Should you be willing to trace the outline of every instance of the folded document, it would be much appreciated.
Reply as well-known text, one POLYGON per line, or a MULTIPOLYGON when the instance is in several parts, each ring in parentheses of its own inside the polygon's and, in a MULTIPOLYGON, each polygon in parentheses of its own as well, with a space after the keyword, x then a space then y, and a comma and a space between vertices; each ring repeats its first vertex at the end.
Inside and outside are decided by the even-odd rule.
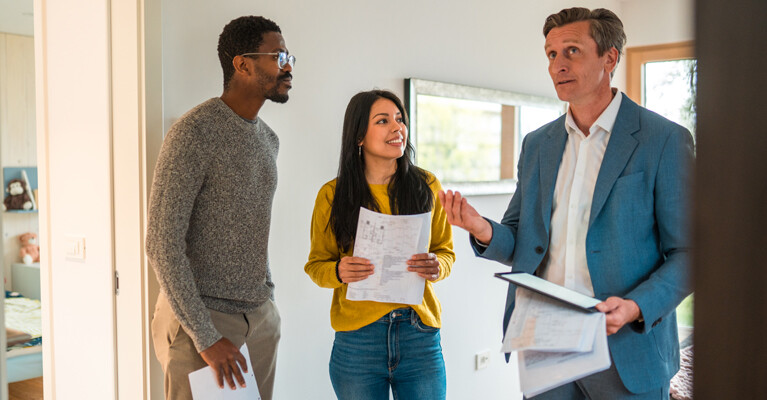
POLYGON ((518 351, 519 372, 521 388, 526 397, 531 397, 559 386, 609 368, 611 364, 607 343, 605 315, 599 312, 589 312, 540 293, 518 287, 514 311, 508 325, 502 348, 503 352, 518 351))
POLYGON ((247 387, 240 387, 235 379, 236 389, 231 389, 225 381, 224 388, 219 387, 217 381, 216 376, 211 367, 205 367, 189 374, 189 379, 193 400, 261 400, 261 398, 251 362, 247 345, 243 344, 240 351, 246 360, 248 372, 241 371, 247 387))

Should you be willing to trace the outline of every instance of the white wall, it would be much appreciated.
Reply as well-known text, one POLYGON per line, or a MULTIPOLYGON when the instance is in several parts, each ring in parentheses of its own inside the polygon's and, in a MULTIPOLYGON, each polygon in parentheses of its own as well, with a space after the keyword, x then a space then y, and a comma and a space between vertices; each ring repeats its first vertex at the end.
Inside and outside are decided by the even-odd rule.
POLYGON ((628 1, 623 4, 621 17, 624 23, 628 41, 627 46, 641 46, 694 40, 694 0, 646 0, 642 1, 628 1))
MULTIPOLYGON (((226 22, 241 15, 265 15, 281 25, 288 49, 297 57, 290 102, 284 105, 268 103, 260 114, 280 136, 279 183, 275 201, 270 247, 271 267, 277 288, 276 296, 283 320, 275 396, 286 399, 334 399, 326 368, 334 335, 329 323, 331 291, 315 286, 302 270, 309 251, 308 226, 317 189, 336 174, 343 114, 349 98, 356 92, 376 87, 390 89, 402 96, 404 78, 413 77, 555 97, 547 72, 541 29, 546 16, 574 4, 567 1, 487 1, 477 2, 424 0, 420 1, 358 2, 335 0, 312 2, 289 0, 275 2, 236 0, 221 2, 170 0, 163 2, 164 128, 193 106, 221 93, 221 74, 216 53, 217 38, 226 22)), ((455 230, 457 260, 451 277, 436 286, 443 308, 442 345, 447 366, 449 398, 456 399, 498 399, 521 398, 515 364, 505 364, 500 353, 501 323, 506 287, 491 275, 506 268, 474 257, 464 231, 455 230), (473 371, 474 353, 486 349, 493 352, 489 369, 473 371)), ((664 41, 656 22, 662 8, 674 8, 670 19, 690 20, 691 13, 685 8, 654 1, 651 10, 638 14, 646 2, 606 0, 577 2, 588 8, 607 7, 624 16, 622 11, 630 6, 633 16, 625 19, 631 44, 664 41)), ((470 199, 480 212, 492 218, 500 218, 511 195, 478 197, 470 199)), ((614 84, 623 87, 623 72, 619 70, 614 84)))

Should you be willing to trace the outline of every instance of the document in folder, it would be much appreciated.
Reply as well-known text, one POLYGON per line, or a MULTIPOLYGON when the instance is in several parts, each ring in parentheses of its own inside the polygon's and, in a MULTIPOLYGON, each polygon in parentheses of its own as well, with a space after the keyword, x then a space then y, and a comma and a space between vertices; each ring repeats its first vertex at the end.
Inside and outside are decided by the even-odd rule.
POLYGON ((521 288, 516 291, 515 309, 508 324, 502 347, 503 352, 521 351, 528 350, 558 352, 585 352, 592 351, 598 325, 598 313, 588 313, 577 308, 568 306, 555 299, 521 288))
POLYGON ((503 352, 517 352, 521 388, 526 397, 531 397, 570 382, 606 369, 611 365, 606 333, 605 314, 594 311, 590 304, 600 301, 581 295, 592 302, 586 302, 585 299, 569 298, 567 302, 558 298, 570 295, 566 292, 559 293, 556 297, 549 295, 548 285, 543 285, 530 274, 516 274, 512 279, 522 283, 516 292, 515 308, 508 324, 502 347, 503 352), (537 291, 528 290, 525 286, 536 286, 537 291))
POLYGON ((587 318, 593 318, 597 320, 597 326, 591 351, 577 352, 559 352, 526 350, 518 352, 519 371, 521 388, 526 397, 532 397, 544 392, 609 368, 611 364, 606 333, 605 317, 604 313, 587 314, 587 318))
POLYGON ((554 299, 567 303, 588 312, 598 312, 594 307, 602 301, 588 296, 575 291, 553 283, 528 273, 520 272, 506 272, 504 273, 497 273, 493 276, 499 278, 554 299))

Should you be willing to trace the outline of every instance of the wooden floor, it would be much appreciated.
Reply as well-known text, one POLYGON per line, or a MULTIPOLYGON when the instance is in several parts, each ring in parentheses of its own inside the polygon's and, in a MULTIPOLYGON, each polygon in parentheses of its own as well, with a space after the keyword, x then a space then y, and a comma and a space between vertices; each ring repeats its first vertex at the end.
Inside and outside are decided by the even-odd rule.
POLYGON ((39 400, 43 399, 43 377, 39 377, 23 381, 11 383, 8 385, 9 391, 9 400, 39 400))

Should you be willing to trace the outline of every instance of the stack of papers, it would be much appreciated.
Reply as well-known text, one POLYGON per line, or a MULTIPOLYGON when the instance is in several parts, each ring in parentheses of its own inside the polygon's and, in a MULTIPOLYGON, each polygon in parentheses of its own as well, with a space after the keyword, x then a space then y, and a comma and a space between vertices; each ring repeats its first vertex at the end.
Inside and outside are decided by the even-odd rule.
POLYGON ((609 368, 611 364, 607 343, 605 314, 597 312, 589 312, 538 292, 518 287, 516 293, 515 309, 509 322, 501 351, 506 352, 517 351, 521 388, 526 397, 531 397, 559 386, 609 368))

